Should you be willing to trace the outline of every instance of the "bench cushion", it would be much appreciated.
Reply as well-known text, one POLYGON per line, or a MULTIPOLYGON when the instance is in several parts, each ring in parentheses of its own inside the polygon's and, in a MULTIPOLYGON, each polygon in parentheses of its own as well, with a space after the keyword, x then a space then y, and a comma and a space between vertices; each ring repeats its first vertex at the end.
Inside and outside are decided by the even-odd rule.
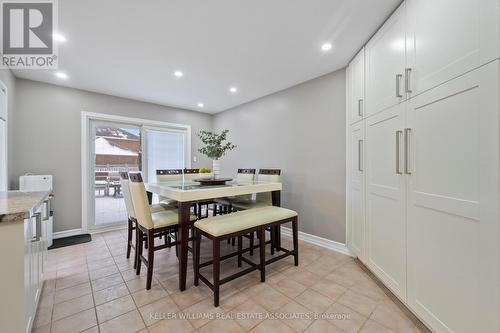
POLYGON ((215 237, 217 237, 229 234, 267 224, 294 217, 298 215, 295 211, 281 207, 271 206, 266 206, 268 207, 255 208, 228 214, 211 217, 198 221, 194 224, 197 228, 215 237))
MULTIPOLYGON (((151 214, 154 227, 154 228, 158 228, 178 224, 178 211, 174 209, 170 209, 172 210, 165 210, 154 213, 151 214)), ((192 214, 190 214, 190 221, 193 221, 197 219, 196 215, 192 214)))

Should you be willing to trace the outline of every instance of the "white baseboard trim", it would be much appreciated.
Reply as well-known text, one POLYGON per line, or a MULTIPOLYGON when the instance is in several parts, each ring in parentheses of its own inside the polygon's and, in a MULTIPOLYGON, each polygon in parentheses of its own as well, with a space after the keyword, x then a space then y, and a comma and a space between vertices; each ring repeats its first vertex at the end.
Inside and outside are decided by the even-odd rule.
MULTIPOLYGON (((299 231, 298 236, 299 240, 302 240, 308 243, 329 249, 349 256, 354 256, 345 244, 327 239, 299 231)), ((282 234, 288 236, 292 237, 292 232, 291 228, 281 227, 282 234)))
POLYGON ((77 235, 85 233, 84 232, 82 228, 77 228, 79 229, 74 229, 57 232, 54 232, 53 235, 53 239, 55 239, 72 236, 77 235))

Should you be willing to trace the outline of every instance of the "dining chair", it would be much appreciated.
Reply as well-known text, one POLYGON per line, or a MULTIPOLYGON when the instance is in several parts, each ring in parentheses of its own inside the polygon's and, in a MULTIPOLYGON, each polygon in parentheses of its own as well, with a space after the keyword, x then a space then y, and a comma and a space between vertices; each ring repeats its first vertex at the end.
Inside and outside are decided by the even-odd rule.
MULTIPOLYGON (((134 230, 137 230, 137 221, 135 211, 133 205, 130 191, 129 186, 129 176, 127 172, 120 172, 120 182, 122 190, 122 193, 125 204, 128 217, 128 229, 127 246, 126 259, 130 258, 131 249, 134 248, 134 268, 138 267, 137 266, 137 252, 136 247, 133 241, 133 234, 134 230)), ((154 213, 165 210, 164 206, 158 204, 150 205, 151 212, 154 213)))
MULTIPOLYGON (((154 238, 166 233, 170 235, 173 233, 178 233, 179 226, 178 213, 177 209, 170 209, 152 213, 147 196, 141 173, 129 173, 129 185, 131 197, 137 222, 136 239, 138 260, 135 274, 140 275, 141 265, 143 262, 147 268, 146 288, 148 291, 151 287, 154 262, 154 252, 165 248, 169 248, 175 245, 177 250, 179 243, 178 238, 173 242, 165 242, 165 244, 157 245, 154 242, 154 238), (144 239, 146 239, 148 244, 147 253, 147 257, 143 257, 144 239)), ((197 219, 196 215, 190 213, 190 221, 193 222, 197 219)))
MULTIPOLYGON (((224 214, 232 212, 232 206, 233 202, 241 201, 246 203, 252 199, 252 194, 247 194, 231 197, 226 197, 214 200, 215 202, 213 215, 224 214)), ((237 169, 236 182, 241 183, 255 181, 255 175, 256 169, 237 169)))
MULTIPOLYGON (((156 182, 182 181, 183 177, 183 169, 156 169, 156 182)), ((160 204, 166 207, 177 207, 177 201, 161 196, 159 196, 159 200, 160 204)))
MULTIPOLYGON (((263 192, 258 194, 257 192, 255 200, 247 197, 242 200, 237 200, 232 203, 232 208, 237 211, 245 210, 249 209, 269 206, 273 206, 271 192, 263 192)), ((264 182, 281 182, 281 169, 260 169, 259 171, 257 180, 264 182)), ((271 254, 274 254, 275 249, 274 247, 277 231, 271 228, 267 228, 266 231, 270 232, 270 236, 272 240, 271 244, 271 254)), ((254 242, 254 232, 248 234, 249 239, 251 248, 253 248, 254 242)), ((253 255, 253 251, 251 251, 249 255, 253 255)))

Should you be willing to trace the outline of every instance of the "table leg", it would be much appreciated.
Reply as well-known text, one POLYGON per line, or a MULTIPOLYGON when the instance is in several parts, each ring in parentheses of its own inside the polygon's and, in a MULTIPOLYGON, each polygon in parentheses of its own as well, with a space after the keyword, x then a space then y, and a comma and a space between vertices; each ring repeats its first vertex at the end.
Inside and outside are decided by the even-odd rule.
POLYGON ((187 267, 188 255, 189 230, 190 216, 190 212, 191 202, 178 202, 178 206, 179 232, 179 238, 180 243, 179 250, 179 289, 183 292, 186 288, 187 267))
MULTIPOLYGON (((280 251, 281 243, 281 226, 279 225, 275 227, 275 244, 274 244, 277 251, 280 251)), ((272 202, 273 206, 277 206, 280 207, 281 205, 281 191, 273 191, 271 192, 272 198, 272 202)))

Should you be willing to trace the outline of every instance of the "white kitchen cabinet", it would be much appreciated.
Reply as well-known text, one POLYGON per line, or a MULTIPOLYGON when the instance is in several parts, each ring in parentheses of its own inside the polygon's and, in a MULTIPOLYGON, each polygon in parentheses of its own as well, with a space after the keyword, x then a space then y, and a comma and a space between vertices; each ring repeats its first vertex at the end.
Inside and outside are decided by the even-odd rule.
POLYGON ((403 142, 405 123, 404 103, 392 107, 381 112, 366 120, 366 264, 395 294, 403 300, 406 298, 406 182, 404 175, 403 150, 403 142))
POLYGON ((349 186, 348 190, 349 200, 348 200, 350 207, 348 207, 349 215, 349 227, 350 239, 348 244, 351 251, 362 260, 364 259, 365 229, 365 178, 364 174, 365 166, 364 147, 365 143, 364 134, 364 122, 362 121, 349 127, 349 159, 348 168, 349 180, 348 182, 349 186))
POLYGON ((499 332, 500 295, 499 220, 499 147, 499 60, 420 95, 409 101, 407 127, 412 129, 409 139, 408 215, 408 301, 411 308, 438 332, 499 332))
POLYGON ((413 96, 434 87, 482 65, 499 57, 499 27, 498 23, 499 7, 499 0, 406 0, 406 14, 407 28, 406 32, 407 66, 410 71, 408 79, 413 96))
MULTIPOLYGON (((500 83, 499 37, 500 29, 500 2, 496 0, 442 0, 406 0, 365 46, 365 94, 364 135, 365 207, 361 205, 352 188, 357 176, 353 165, 348 164, 348 245, 352 252, 421 319, 435 332, 500 332, 500 83), (365 214, 364 242, 355 228, 353 218, 365 214)), ((349 164, 356 155, 356 128, 352 123, 354 109, 348 97, 347 110, 347 139, 352 141, 347 145, 349 164)), ((354 67, 350 63, 346 89, 354 91, 354 67)))
POLYGON ((393 14, 367 44, 365 48, 366 76, 366 95, 365 110, 366 116, 372 115, 387 108, 402 102, 406 99, 404 79, 404 74, 406 66, 405 35, 405 3, 403 3, 393 14))
POLYGON ((364 47, 354 58, 349 65, 350 76, 349 83, 350 94, 349 98, 348 103, 350 103, 350 123, 354 123, 362 119, 364 115, 365 101, 365 62, 364 47))

